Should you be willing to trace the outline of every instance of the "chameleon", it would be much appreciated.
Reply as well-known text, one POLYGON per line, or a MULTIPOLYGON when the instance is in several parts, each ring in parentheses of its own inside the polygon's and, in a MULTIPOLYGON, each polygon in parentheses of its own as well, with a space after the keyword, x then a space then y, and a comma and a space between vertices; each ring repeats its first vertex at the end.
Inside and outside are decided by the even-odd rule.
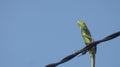
MULTIPOLYGON (((79 21, 77 22, 80 28, 81 34, 84 41, 87 47, 90 43, 94 42, 94 39, 93 39, 89 30, 85 22, 81 21, 79 21)), ((95 67, 95 58, 96 50, 96 46, 94 47, 93 48, 89 50, 90 59, 91 63, 91 67, 95 67)))

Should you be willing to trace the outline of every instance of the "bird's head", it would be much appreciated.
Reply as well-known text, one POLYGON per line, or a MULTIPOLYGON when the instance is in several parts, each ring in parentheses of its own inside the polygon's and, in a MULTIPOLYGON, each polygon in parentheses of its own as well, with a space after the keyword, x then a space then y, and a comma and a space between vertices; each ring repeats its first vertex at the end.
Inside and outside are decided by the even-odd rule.
POLYGON ((86 26, 85 22, 81 21, 79 21, 77 22, 79 26, 86 26))

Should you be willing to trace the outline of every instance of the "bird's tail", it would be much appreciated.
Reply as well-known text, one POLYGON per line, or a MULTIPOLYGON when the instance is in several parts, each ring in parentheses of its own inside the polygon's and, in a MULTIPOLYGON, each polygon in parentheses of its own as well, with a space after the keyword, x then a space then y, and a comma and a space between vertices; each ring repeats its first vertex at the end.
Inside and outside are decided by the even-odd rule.
POLYGON ((91 67, 95 67, 95 54, 91 53, 90 54, 90 55, 91 67))

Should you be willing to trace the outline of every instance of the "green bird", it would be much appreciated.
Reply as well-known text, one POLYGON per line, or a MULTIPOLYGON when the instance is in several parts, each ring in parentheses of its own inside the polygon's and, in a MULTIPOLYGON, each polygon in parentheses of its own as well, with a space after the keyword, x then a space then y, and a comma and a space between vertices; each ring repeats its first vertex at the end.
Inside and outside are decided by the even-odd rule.
MULTIPOLYGON (((80 26, 81 32, 82 37, 87 47, 90 43, 94 42, 94 39, 93 39, 87 26, 85 23, 85 22, 82 21, 78 21, 78 25, 80 26)), ((95 67, 95 58, 96 50, 96 46, 91 49, 89 51, 91 63, 91 67, 95 67)))

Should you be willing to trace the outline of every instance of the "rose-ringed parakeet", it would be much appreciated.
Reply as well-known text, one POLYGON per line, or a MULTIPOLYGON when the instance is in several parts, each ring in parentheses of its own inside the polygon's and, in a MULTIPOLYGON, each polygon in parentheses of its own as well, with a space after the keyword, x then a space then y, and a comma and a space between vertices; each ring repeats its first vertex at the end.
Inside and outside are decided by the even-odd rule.
MULTIPOLYGON (((81 32, 82 37, 86 45, 87 46, 94 41, 88 28, 86 24, 84 24, 86 23, 82 21, 78 21, 78 25, 80 26, 81 32)), ((96 46, 94 47, 90 50, 89 51, 91 63, 91 67, 95 67, 95 58, 96 50, 96 46)))

